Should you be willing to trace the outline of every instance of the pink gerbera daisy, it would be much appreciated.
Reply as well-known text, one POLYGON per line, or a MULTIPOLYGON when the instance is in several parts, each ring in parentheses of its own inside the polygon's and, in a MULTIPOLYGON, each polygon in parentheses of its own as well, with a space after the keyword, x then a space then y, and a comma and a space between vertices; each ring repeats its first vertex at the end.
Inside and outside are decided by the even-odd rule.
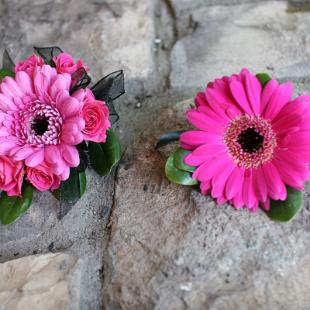
POLYGON ((71 82, 71 75, 66 73, 58 74, 55 69, 48 65, 43 65, 34 67, 33 77, 23 71, 16 72, 15 78, 5 77, 0 85, 0 155, 7 155, 17 161, 23 160, 28 167, 35 167, 44 162, 48 165, 55 175, 59 175, 63 181, 69 177, 70 167, 76 167, 79 163, 79 155, 75 146, 83 141, 83 135, 81 132, 85 126, 84 121, 81 115, 81 111, 85 94, 84 90, 80 90, 71 96, 69 90, 71 82))
POLYGON ((310 147, 310 96, 306 95, 291 101, 293 89, 292 84, 288 82, 281 85, 275 80, 271 80, 262 88, 260 81, 246 69, 242 69, 241 74, 216 80, 208 85, 205 91, 198 93, 195 100, 196 108, 187 112, 187 119, 197 130, 187 131, 181 135, 181 146, 192 151, 185 159, 186 164, 197 167, 192 177, 201 182, 201 191, 205 194, 210 194, 221 204, 228 201, 237 208, 246 207, 255 212, 259 205, 268 211, 270 199, 279 200, 285 200, 287 196, 286 185, 298 189, 303 189, 305 179, 309 179, 310 147))

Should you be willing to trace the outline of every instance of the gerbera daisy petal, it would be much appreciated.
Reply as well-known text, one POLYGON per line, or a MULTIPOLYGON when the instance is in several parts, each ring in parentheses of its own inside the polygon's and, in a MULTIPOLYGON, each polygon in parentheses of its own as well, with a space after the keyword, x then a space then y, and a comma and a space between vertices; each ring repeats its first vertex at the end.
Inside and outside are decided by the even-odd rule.
POLYGON ((20 88, 23 92, 25 94, 29 94, 33 93, 33 87, 32 82, 30 77, 26 72, 22 71, 18 71, 15 76, 16 83, 17 83, 20 88))
POLYGON ((44 149, 42 148, 29 155, 25 160, 25 164, 29 167, 33 167, 37 166, 43 162, 44 158, 44 149))
POLYGON ((221 142, 220 136, 218 135, 211 134, 207 132, 203 131, 188 131, 183 133, 182 133, 180 137, 180 142, 188 145, 199 146, 203 144, 213 143, 220 144, 221 142))
POLYGON ((12 156, 14 160, 18 161, 23 160, 29 156, 34 153, 34 148, 28 145, 26 145, 20 148, 16 148, 14 149, 10 152, 10 156, 12 156))
MULTIPOLYGON (((223 197, 225 197, 225 185, 235 166, 231 160, 232 159, 226 158, 228 159, 223 160, 220 166, 218 166, 218 170, 214 173, 212 180, 212 196, 216 198, 223 197)), ((226 198, 225 203, 227 200, 226 198)))
POLYGON ((195 99, 195 103, 196 107, 198 107, 202 105, 206 105, 206 99, 205 94, 204 92, 200 92, 196 95, 195 99))
POLYGON ((262 168, 267 185, 268 191, 269 196, 275 200, 285 200, 287 195, 287 192, 283 182, 278 171, 272 163, 267 163, 266 165, 262 166, 262 168))
POLYGON ((253 169, 253 177, 255 190, 257 194, 258 199, 261 201, 266 201, 268 195, 267 187, 263 171, 262 170, 260 166, 259 168, 253 169))
POLYGON ((225 130, 218 124, 217 123, 215 127, 213 121, 208 121, 208 117, 207 117, 201 113, 195 110, 191 110, 187 112, 187 118, 189 121, 191 123, 197 128, 204 131, 216 134, 220 134, 225 130))
POLYGON ((8 77, 7 75, 2 81, 1 85, 1 89, 4 93, 9 94, 12 98, 21 97, 22 97, 23 93, 20 89, 18 85, 12 77, 8 77))
POLYGON ((258 203, 258 201, 254 187, 252 169, 248 169, 244 175, 244 183, 242 195, 243 195, 243 200, 249 209, 255 209, 255 207, 258 203))
POLYGON ((220 152, 213 156, 209 158, 209 160, 204 162, 202 165, 197 168, 193 174, 193 178, 198 180, 201 181, 206 181, 212 179, 213 176, 217 169, 217 166, 221 164, 224 160, 226 155, 224 151, 220 152))
POLYGON ((209 181, 203 181, 205 182, 201 182, 200 187, 201 193, 205 195, 208 195, 210 192, 211 186, 211 182, 209 181))
POLYGON ((63 145, 61 147, 62 149, 62 153, 65 160, 71 167, 76 167, 78 166, 80 162, 79 153, 75 146, 67 145, 63 145))
POLYGON ((205 161, 211 156, 214 155, 219 152, 223 152, 224 150, 224 146, 220 144, 206 144, 197 148, 191 153, 185 157, 184 162, 189 165, 192 166, 197 166, 201 164, 205 161))
POLYGON ((243 84, 235 79, 230 83, 230 88, 233 96, 236 101, 243 110, 243 111, 249 115, 253 115, 253 112, 247 98, 247 96, 245 92, 243 84))
POLYGON ((287 82, 279 86, 274 92, 270 100, 270 103, 266 108, 263 116, 270 120, 274 119, 281 110, 290 100, 292 96, 293 91, 293 87, 291 83, 287 82))
POLYGON ((244 170, 239 168, 240 167, 235 166, 233 170, 227 180, 225 187, 225 195, 228 200, 230 200, 234 198, 240 190, 240 186, 242 186, 243 182, 244 174, 244 170))
POLYGON ((8 97, 1 93, 0 94, 0 110, 4 111, 5 112, 9 110, 13 111, 17 110, 17 108, 15 104, 13 102, 11 97, 8 97))
POLYGON ((251 105, 253 111, 255 115, 259 115, 261 111, 261 107, 260 100, 262 88, 261 84, 255 76, 249 73, 247 74, 246 75, 245 82, 247 94, 248 99, 251 105))
POLYGON ((261 102, 261 114, 263 114, 266 108, 269 104, 269 102, 274 93, 278 87, 279 85, 277 81, 275 80, 270 80, 265 86, 262 93, 261 102))

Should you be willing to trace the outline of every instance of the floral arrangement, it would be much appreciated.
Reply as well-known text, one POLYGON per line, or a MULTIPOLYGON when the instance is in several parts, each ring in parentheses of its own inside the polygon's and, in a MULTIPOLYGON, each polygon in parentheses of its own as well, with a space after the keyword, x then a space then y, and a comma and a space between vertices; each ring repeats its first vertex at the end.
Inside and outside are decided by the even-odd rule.
POLYGON ((193 126, 193 130, 168 133, 160 138, 156 147, 160 147, 172 141, 179 140, 181 145, 167 160, 165 170, 167 178, 172 182, 184 185, 194 186, 199 184, 201 193, 205 195, 211 195, 219 204, 230 203, 237 209, 246 208, 254 213, 260 206, 271 219, 278 221, 287 221, 293 218, 302 207, 304 182, 309 179, 310 147, 310 95, 304 95, 292 100, 293 86, 291 82, 280 84, 274 79, 263 73, 254 75, 244 68, 240 73, 218 79, 208 84, 204 92, 199 92, 195 99, 195 105, 186 114, 188 122, 193 126))
POLYGON ((90 87, 91 79, 88 74, 89 69, 81 59, 75 62, 71 55, 64 52, 58 47, 37 48, 33 49, 38 53, 15 65, 5 49, 3 57, 3 67, 0 71, 0 190, 2 190, 0 198, 0 221, 4 224, 10 224, 18 218, 31 206, 34 188, 40 192, 50 190, 56 198, 60 200, 60 218, 66 213, 69 206, 73 205, 84 193, 86 188, 86 179, 85 170, 89 164, 99 175, 107 175, 120 159, 121 155, 119 140, 111 128, 111 124, 117 116, 112 101, 124 93, 124 79, 122 70, 115 72, 105 77, 90 87))

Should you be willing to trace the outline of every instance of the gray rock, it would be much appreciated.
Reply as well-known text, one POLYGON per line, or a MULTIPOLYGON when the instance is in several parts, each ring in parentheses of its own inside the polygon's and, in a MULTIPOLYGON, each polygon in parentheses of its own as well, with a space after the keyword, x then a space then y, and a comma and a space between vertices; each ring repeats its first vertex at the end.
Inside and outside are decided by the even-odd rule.
POLYGON ((256 72, 266 72, 278 78, 309 77, 308 59, 309 49, 309 35, 308 31, 310 24, 310 12, 298 13, 290 13, 285 2, 270 1, 251 4, 244 4, 233 6, 198 7, 191 10, 180 11, 178 18, 178 23, 182 36, 176 43, 171 53, 171 85, 176 88, 186 88, 204 87, 206 82, 222 75, 228 75, 239 71, 243 67, 247 67, 256 72), (188 27, 184 29, 184 25, 188 25, 187 20, 191 20, 191 24, 195 24, 195 30, 187 34, 188 27))
POLYGON ((303 212, 294 222, 284 225, 272 223, 261 211, 254 215, 244 211, 237 212, 230 206, 216 207, 213 200, 189 189, 169 183, 164 176, 163 169, 165 160, 172 147, 166 147, 159 152, 153 150, 154 145, 159 136, 166 131, 186 128, 183 112, 190 103, 174 104, 184 99, 190 98, 209 81, 221 75, 238 72, 244 65, 257 72, 265 71, 283 80, 290 78, 297 82, 296 95, 309 91, 309 13, 303 1, 292 0, 289 7, 285 1, 232 0, 152 0, 148 1, 130 0, 53 1, 45 0, 1 0, 0 5, 0 48, 9 47, 15 62, 28 55, 32 46, 58 45, 78 58, 82 58, 91 69, 94 80, 117 69, 125 69, 127 96, 115 102, 122 120, 115 127, 121 138, 125 154, 116 177, 101 178, 87 170, 88 186, 86 194, 60 222, 57 218, 58 202, 48 193, 35 195, 33 205, 22 219, 9 227, 0 226, 0 262, 12 261, 13 270, 19 268, 13 259, 35 253, 63 252, 79 259, 80 285, 75 286, 80 295, 79 305, 81 309, 165 309, 308 309, 309 271, 309 199, 307 194, 303 212))

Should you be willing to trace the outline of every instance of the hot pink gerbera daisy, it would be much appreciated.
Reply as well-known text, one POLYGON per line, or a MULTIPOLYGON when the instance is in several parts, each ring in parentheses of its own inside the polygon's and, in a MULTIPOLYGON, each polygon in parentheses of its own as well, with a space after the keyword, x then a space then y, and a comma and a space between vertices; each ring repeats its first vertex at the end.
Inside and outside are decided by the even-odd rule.
POLYGON ((208 85, 205 92, 198 93, 195 102, 197 107, 187 112, 187 120, 199 130, 187 131, 181 135, 181 146, 192 151, 185 159, 186 164, 197 167, 192 177, 201 182, 201 191, 205 194, 210 194, 221 204, 228 201, 237 208, 246 207, 255 212, 259 205, 268 211, 270 199, 279 200, 285 200, 287 196, 286 185, 298 189, 303 189, 305 179, 309 179, 310 147, 310 96, 306 95, 291 101, 293 88, 290 82, 281 85, 275 80, 270 80, 263 89, 259 80, 246 69, 242 69, 241 74, 216 80, 208 85))
POLYGON ((17 71, 15 78, 5 77, 0 85, 0 155, 8 155, 14 160, 18 161, 23 160, 28 167, 34 167, 40 165, 43 161, 47 163, 54 174, 60 176, 63 181, 69 177, 70 167, 76 167, 79 163, 79 155, 75 146, 84 140, 81 132, 84 128, 84 121, 81 115, 81 111, 85 94, 84 90, 80 90, 71 96, 69 90, 71 82, 71 75, 66 73, 58 74, 55 69, 48 65, 35 66, 33 76, 28 75, 25 71, 17 71))

